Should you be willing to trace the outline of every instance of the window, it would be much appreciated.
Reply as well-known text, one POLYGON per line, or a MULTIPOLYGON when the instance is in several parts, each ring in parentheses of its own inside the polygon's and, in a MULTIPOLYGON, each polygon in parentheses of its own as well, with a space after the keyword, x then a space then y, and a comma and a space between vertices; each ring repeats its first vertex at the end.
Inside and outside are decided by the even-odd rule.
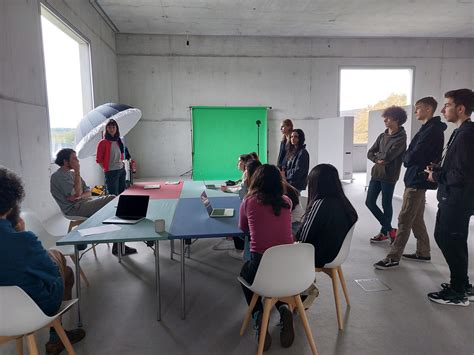
POLYGON ((50 125, 51 149, 51 154, 54 158, 57 151, 63 148, 75 148, 75 134, 76 128, 83 116, 93 108, 92 89, 89 43, 81 36, 64 23, 44 6, 41 6, 41 20, 45 66, 47 93, 50 125))
POLYGON ((395 69, 387 68, 344 68, 340 70, 340 99, 339 110, 340 116, 354 116, 354 144, 367 144, 368 136, 368 113, 369 111, 382 109, 392 105, 404 106, 411 104, 413 77, 413 70, 410 68, 399 68, 395 69))

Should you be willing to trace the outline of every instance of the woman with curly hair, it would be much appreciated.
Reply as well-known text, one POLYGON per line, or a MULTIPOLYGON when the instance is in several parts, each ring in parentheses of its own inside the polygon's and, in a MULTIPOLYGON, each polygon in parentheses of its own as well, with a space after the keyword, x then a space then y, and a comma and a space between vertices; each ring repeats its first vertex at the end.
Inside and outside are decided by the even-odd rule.
MULTIPOLYGON (((267 249, 277 245, 293 243, 291 224, 291 214, 292 202, 284 193, 284 189, 280 172, 275 165, 264 164, 257 169, 251 179, 249 191, 240 207, 240 218, 239 225, 242 230, 250 234, 250 245, 251 259, 243 265, 240 275, 249 283, 253 282, 263 254, 267 249)), ((286 304, 280 302, 276 304, 280 314, 282 326, 280 336, 280 340, 283 347, 289 347, 293 343, 294 337, 292 313, 286 304)), ((253 316, 258 334, 262 322, 263 308, 260 298, 253 309, 253 316)), ((253 292, 242 286, 248 305, 253 297, 253 292)), ((271 338, 267 331, 265 340, 264 351, 271 346, 271 338)))

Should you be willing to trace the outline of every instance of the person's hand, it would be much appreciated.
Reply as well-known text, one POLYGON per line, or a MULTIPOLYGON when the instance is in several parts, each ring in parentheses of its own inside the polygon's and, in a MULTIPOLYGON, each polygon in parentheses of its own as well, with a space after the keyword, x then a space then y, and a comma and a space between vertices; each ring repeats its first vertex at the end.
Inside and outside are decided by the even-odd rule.
POLYGON ((221 184, 220 189, 222 192, 226 192, 227 190, 227 186, 223 185, 222 186, 221 184))
POLYGON ((20 217, 19 216, 16 226, 14 228, 17 232, 21 232, 25 231, 25 224, 24 220, 20 217))
POLYGON ((384 165, 386 164, 386 161, 384 160, 380 160, 380 159, 376 161, 377 164, 384 165))
POLYGON ((75 173, 79 173, 80 171, 80 164, 78 159, 72 160, 72 158, 70 162, 70 166, 74 171, 75 173))
POLYGON ((433 167, 432 165, 428 165, 424 171, 427 173, 427 178, 426 176, 427 181, 434 182, 435 182, 434 178, 433 177, 433 167))
POLYGON ((67 198, 68 201, 73 202, 81 198, 79 197, 77 197, 73 195, 69 196, 67 198))

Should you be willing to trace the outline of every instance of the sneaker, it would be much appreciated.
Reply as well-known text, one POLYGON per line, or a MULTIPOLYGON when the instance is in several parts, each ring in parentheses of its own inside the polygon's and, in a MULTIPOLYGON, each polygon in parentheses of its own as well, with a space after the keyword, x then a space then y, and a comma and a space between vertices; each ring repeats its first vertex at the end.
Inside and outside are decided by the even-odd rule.
POLYGON ((293 343, 295 337, 293 323, 293 316, 290 310, 287 305, 283 305, 279 307, 280 315, 280 342, 282 347, 286 348, 290 347, 293 343))
MULTIPOLYGON (((61 353, 65 348, 65 347, 61 340, 56 341, 48 341, 45 346, 46 352, 47 355, 56 355, 61 353)), ((80 328, 69 331, 65 331, 68 338, 72 345, 78 342, 84 338, 86 334, 84 330, 80 328)))
POLYGON ((399 266, 399 262, 389 258, 386 258, 374 264, 375 269, 384 270, 398 268, 399 266))
MULTIPOLYGON (((261 311, 258 311, 256 315, 255 323, 255 327, 256 333, 257 345, 259 342, 260 332, 263 314, 261 311)), ((272 339, 268 331, 268 326, 267 329, 264 342, 264 346, 263 350, 264 352, 268 350, 271 347, 272 339)))
POLYGON ((430 301, 441 304, 445 305, 460 306, 469 306, 469 301, 466 294, 462 294, 457 292, 451 288, 446 288, 438 292, 432 292, 427 295, 430 301))
MULTIPOLYGON (((122 256, 130 255, 133 254, 137 253, 137 250, 134 248, 128 247, 126 244, 123 253, 122 251, 122 256)), ((117 256, 118 254, 118 243, 114 243, 113 246, 112 250, 112 254, 117 256)))
POLYGON ((393 244, 395 242, 397 234, 397 229, 393 228, 389 231, 388 235, 390 239, 390 244, 393 244))
MULTIPOLYGON (((466 288, 466 295, 468 299, 470 302, 474 302, 474 288, 472 284, 469 284, 466 288)), ((441 285, 442 289, 447 289, 451 287, 449 283, 442 283, 441 285)))
POLYGON ((389 238, 388 236, 382 233, 380 233, 375 236, 371 238, 370 239, 370 243, 375 243, 387 241, 389 238))
POLYGON ((403 254, 402 257, 403 259, 415 261, 424 262, 429 262, 431 261, 431 257, 430 256, 426 257, 420 256, 418 254, 414 253, 412 254, 403 254))
POLYGON ((304 291, 301 295, 303 305, 305 310, 309 309, 309 308, 317 297, 319 296, 319 290, 315 285, 313 282, 309 287, 309 288, 304 291))
POLYGON ((228 255, 233 258, 241 261, 243 260, 244 250, 235 249, 231 249, 233 250, 228 251, 228 255))

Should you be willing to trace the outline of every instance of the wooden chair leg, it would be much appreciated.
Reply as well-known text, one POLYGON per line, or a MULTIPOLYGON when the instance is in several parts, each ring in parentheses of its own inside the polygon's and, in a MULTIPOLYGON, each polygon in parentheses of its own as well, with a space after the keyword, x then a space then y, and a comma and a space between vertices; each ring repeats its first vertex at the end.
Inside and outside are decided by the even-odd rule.
POLYGON ((96 248, 96 244, 92 244, 94 245, 92 247, 95 258, 97 258, 96 248))
POLYGON ((53 326, 61 340, 67 351, 69 355, 75 355, 75 352, 63 328, 59 319, 60 318, 58 318, 53 321, 53 326))
POLYGON ((23 337, 20 337, 16 339, 16 351, 17 355, 23 355, 23 337))
POLYGON ((39 355, 39 354, 36 342, 34 335, 34 333, 31 333, 26 336, 30 355, 39 355))
POLYGON ((337 272, 335 268, 331 268, 331 277, 333 289, 335 303, 337 316, 338 325, 340 330, 344 329, 343 328, 343 325, 342 318, 340 310, 340 304, 338 288, 337 272))
POLYGON ((68 231, 68 233, 75 227, 79 225, 85 221, 83 220, 71 220, 69 224, 68 231))
POLYGON ((302 321, 303 325, 308 341, 310 345, 311 349, 313 355, 317 355, 318 354, 316 346, 306 315, 301 299, 299 295, 295 295, 294 298, 298 311, 299 314, 302 321))
POLYGON ((265 298, 264 305, 263 315, 262 320, 259 337, 258 350, 257 354, 259 355, 263 355, 263 351, 264 347, 266 333, 268 328, 269 318, 271 309, 274 302, 273 298, 265 298))
MULTIPOLYGON (((88 280, 85 274, 82 269, 81 267, 80 270, 80 275, 83 280, 85 283, 88 288, 90 285, 88 280)), ((74 255, 69 255, 74 264, 76 264, 76 260, 74 255)))
POLYGON ((346 303, 349 307, 350 305, 350 301, 347 289, 345 280, 341 266, 340 265, 337 269, 340 281, 343 291, 346 301, 346 303))
POLYGON ((244 333, 247 327, 249 322, 254 308, 259 296, 258 295, 254 293, 250 304, 248 308, 243 322, 240 331, 240 335, 241 337, 244 333))

